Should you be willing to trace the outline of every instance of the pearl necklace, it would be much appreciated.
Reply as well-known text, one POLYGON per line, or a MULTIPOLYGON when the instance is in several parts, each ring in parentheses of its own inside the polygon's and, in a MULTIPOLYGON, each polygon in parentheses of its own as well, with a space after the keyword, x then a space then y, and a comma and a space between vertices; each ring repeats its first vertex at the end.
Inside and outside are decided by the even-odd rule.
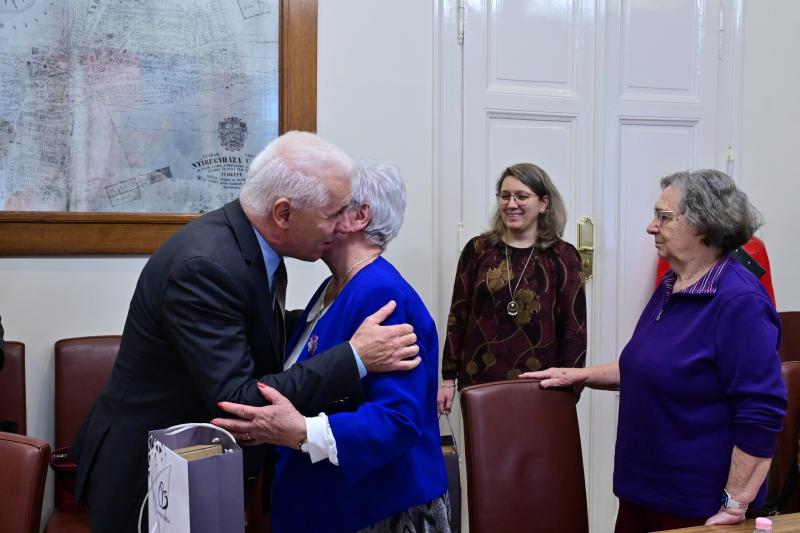
MULTIPOLYGON (((349 280, 351 275, 357 267, 370 260, 377 258, 381 254, 379 252, 357 260, 354 264, 349 267, 345 273, 341 285, 332 296, 330 296, 331 303, 338 295, 349 280)), ((329 283, 323 295, 323 309, 325 306, 325 300, 329 299, 328 290, 332 284, 329 283)))

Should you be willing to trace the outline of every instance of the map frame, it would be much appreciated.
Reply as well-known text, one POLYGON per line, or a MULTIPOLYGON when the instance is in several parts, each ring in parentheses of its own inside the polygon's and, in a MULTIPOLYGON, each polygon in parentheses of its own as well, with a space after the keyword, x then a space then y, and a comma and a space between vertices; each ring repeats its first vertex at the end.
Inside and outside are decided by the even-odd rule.
MULTIPOLYGON (((151 254, 179 228, 201 215, 192 214, 11 211, 0 211, 0 256, 41 255, 104 255, 151 254)), ((280 0, 279 119, 280 133, 292 130, 316 131, 317 25, 317 0, 280 0)))

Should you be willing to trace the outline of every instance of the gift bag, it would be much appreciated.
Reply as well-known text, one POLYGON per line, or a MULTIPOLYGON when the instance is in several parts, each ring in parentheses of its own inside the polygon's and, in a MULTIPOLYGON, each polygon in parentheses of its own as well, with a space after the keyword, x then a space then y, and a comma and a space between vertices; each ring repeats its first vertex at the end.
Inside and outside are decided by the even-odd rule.
POLYGON ((244 532, 244 508, 242 451, 228 431, 209 424, 185 424, 162 430, 150 431, 148 442, 148 533, 244 532))

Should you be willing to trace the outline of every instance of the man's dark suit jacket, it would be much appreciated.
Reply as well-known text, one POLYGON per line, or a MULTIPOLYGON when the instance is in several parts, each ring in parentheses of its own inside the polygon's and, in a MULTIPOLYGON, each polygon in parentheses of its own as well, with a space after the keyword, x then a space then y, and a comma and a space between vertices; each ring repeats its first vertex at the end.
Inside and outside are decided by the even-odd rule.
MULTIPOLYGON (((119 351, 109 382, 93 407, 71 450, 79 466, 76 489, 77 497, 87 496, 93 531, 134 531, 140 505, 146 493, 148 431, 188 422, 205 422, 222 414, 216 402, 227 401, 254 405, 266 404, 256 385, 257 379, 281 391, 302 413, 314 415, 343 400, 364 401, 358 371, 350 346, 345 342, 325 354, 282 373, 284 357, 277 338, 273 302, 263 258, 253 229, 237 200, 188 224, 164 244, 146 263, 133 294, 119 351)), ((273 463, 271 446, 245 447, 245 480, 255 478, 261 465, 273 463)))

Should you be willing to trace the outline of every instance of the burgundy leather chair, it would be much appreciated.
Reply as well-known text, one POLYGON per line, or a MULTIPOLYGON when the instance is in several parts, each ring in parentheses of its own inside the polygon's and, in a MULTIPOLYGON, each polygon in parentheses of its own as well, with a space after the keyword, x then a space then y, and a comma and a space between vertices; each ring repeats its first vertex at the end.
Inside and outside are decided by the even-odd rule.
POLYGON ((0 527, 4 533, 39 533, 44 490, 51 447, 47 442, 26 436, 8 433, 0 433, 0 477, 6 489, 0 499, 0 527))
MULTIPOLYGON (((98 336, 63 339, 55 342, 55 448, 58 449, 70 446, 95 400, 103 389, 110 376, 120 343, 121 336, 98 336)), ((57 487, 56 492, 56 508, 48 520, 44 533, 68 533, 77 532, 86 533, 90 531, 87 512, 71 512, 59 508, 60 503, 57 487)))
MULTIPOLYGON (((788 361, 781 364, 782 375, 787 389, 788 406, 782 429, 779 433, 775 455, 770 473, 770 487, 774 487, 779 493, 785 486, 791 470, 798 468, 798 436, 800 432, 800 361, 788 361)), ((793 489, 780 512, 787 513, 800 512, 800 491, 799 480, 795 476, 793 489)))
POLYGON ((790 312, 779 312, 782 328, 782 337, 779 352, 782 361, 800 361, 800 311, 794 311, 790 312))
POLYGON ((531 531, 568 531, 572 533, 588 532, 588 518, 580 439, 574 393, 570 390, 543 390, 537 381, 513 380, 470 386, 461 391, 461 403, 464 422, 469 515, 469 529, 471 533, 527 533, 531 531))
POLYGON ((17 433, 24 436, 27 432, 26 427, 26 396, 25 373, 25 346, 22 342, 5 341, 5 363, 0 373, 0 421, 10 421, 17 424, 17 433))

